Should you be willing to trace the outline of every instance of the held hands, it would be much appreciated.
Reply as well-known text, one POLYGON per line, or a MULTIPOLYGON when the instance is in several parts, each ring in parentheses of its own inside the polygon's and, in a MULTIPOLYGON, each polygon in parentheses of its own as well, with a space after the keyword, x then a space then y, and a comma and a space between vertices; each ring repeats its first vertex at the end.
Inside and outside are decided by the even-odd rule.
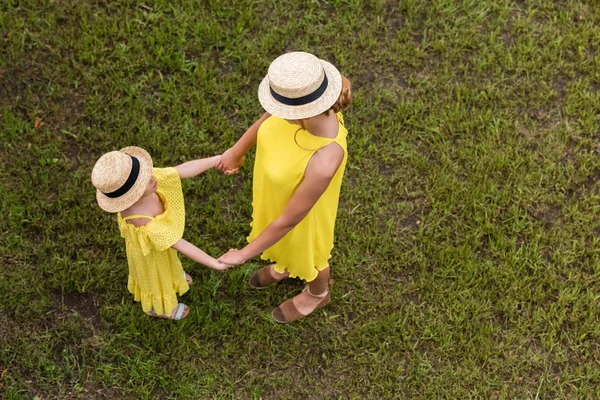
POLYGON ((215 164, 215 168, 221 172, 227 175, 232 175, 238 172, 244 160, 244 156, 237 156, 234 151, 230 148, 221 155, 217 160, 215 164))
POLYGON ((243 257, 241 251, 236 249, 230 249, 229 251, 217 259, 218 262, 225 264, 229 267, 236 265, 240 265, 246 262, 246 258, 243 257))
POLYGON ((220 262, 218 260, 214 260, 216 261, 211 265, 211 269, 212 268, 219 271, 223 271, 230 268, 234 266, 233 264, 228 264, 220 262))

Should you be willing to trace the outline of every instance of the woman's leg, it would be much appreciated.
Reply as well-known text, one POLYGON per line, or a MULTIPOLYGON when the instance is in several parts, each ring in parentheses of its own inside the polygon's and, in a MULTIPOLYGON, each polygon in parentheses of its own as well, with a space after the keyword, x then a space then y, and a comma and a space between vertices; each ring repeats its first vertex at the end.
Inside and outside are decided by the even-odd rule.
POLYGON ((275 271, 274 264, 270 264, 256 271, 252 276, 249 281, 250 286, 256 289, 263 289, 269 286, 289 277, 289 274, 287 270, 282 274, 275 271))
POLYGON ((319 272, 316 279, 308 283, 307 289, 293 298, 288 300, 275 309, 272 314, 275 321, 282 323, 294 321, 303 318, 319 308, 329 303, 330 297, 328 286, 330 271, 329 267, 324 270, 319 272))
POLYGON ((312 295, 318 295, 324 293, 327 289, 328 291, 330 272, 330 267, 329 267, 319 272, 317 278, 312 281, 308 283, 308 289, 312 295))
POLYGON ((275 280, 280 281, 289 277, 289 273, 286 269, 285 272, 282 274, 281 274, 275 270, 274 266, 276 265, 274 264, 268 265, 270 274, 275 280))

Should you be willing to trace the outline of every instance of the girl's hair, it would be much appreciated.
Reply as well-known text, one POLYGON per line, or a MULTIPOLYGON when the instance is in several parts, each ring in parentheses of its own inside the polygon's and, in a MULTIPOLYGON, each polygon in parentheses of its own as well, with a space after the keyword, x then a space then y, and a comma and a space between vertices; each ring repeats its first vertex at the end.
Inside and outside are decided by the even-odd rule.
MULTIPOLYGON (((349 80, 344 76, 342 76, 342 87, 340 95, 337 100, 330 109, 335 113, 340 112, 344 110, 350 105, 352 100, 351 95, 351 84, 349 80)), ((329 110, 325 112, 329 113, 329 110)))

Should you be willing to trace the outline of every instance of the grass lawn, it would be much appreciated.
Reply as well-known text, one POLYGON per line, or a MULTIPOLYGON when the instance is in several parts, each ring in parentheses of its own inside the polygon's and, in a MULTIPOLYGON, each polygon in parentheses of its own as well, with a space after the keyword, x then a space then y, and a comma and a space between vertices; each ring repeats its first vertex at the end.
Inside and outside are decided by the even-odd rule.
MULTIPOLYGON (((301 0, 295 1, 217 0, 2 0, 0 12, 0 397, 11 399, 287 399, 571 399, 600 397, 600 182, 600 7, 584 1, 509 0, 301 0), (295 50, 309 51, 334 63, 353 83, 353 103, 346 113, 350 156, 342 191, 332 263, 332 304, 304 320, 284 327, 269 320, 272 309, 301 290, 302 284, 294 279, 263 291, 252 291, 246 281, 263 262, 257 259, 223 273, 183 260, 195 283, 181 299, 193 308, 188 319, 177 323, 147 317, 127 291, 127 256, 113 216, 98 209, 89 176, 94 162, 103 153, 132 144, 148 149, 158 167, 224 152, 262 112, 255 92, 271 61, 280 54, 295 50)), ((184 184, 187 213, 185 238, 214 256, 244 244, 251 216, 252 154, 239 174, 230 178, 212 170, 184 184)))

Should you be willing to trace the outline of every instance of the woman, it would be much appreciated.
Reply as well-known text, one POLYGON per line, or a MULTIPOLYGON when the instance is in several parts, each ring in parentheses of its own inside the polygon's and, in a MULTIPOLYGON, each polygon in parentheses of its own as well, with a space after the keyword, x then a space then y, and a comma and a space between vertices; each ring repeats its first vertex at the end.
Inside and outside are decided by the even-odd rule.
POLYGON ((235 145, 224 153, 215 165, 217 169, 227 174, 236 173, 242 164, 245 153, 253 146, 257 145, 254 169, 252 231, 248 238, 249 244, 240 250, 231 250, 219 258, 219 262, 236 266, 261 253, 261 258, 274 262, 258 271, 249 279, 252 287, 261 289, 289 277, 304 279, 308 284, 303 292, 277 307, 272 314, 276 322, 285 323, 300 319, 329 303, 330 297, 328 285, 330 270, 328 261, 333 244, 334 228, 341 183, 347 159, 346 131, 341 113, 351 102, 350 83, 333 65, 308 53, 294 52, 280 56, 272 62, 259 88, 259 100, 266 113, 248 129, 235 145))

